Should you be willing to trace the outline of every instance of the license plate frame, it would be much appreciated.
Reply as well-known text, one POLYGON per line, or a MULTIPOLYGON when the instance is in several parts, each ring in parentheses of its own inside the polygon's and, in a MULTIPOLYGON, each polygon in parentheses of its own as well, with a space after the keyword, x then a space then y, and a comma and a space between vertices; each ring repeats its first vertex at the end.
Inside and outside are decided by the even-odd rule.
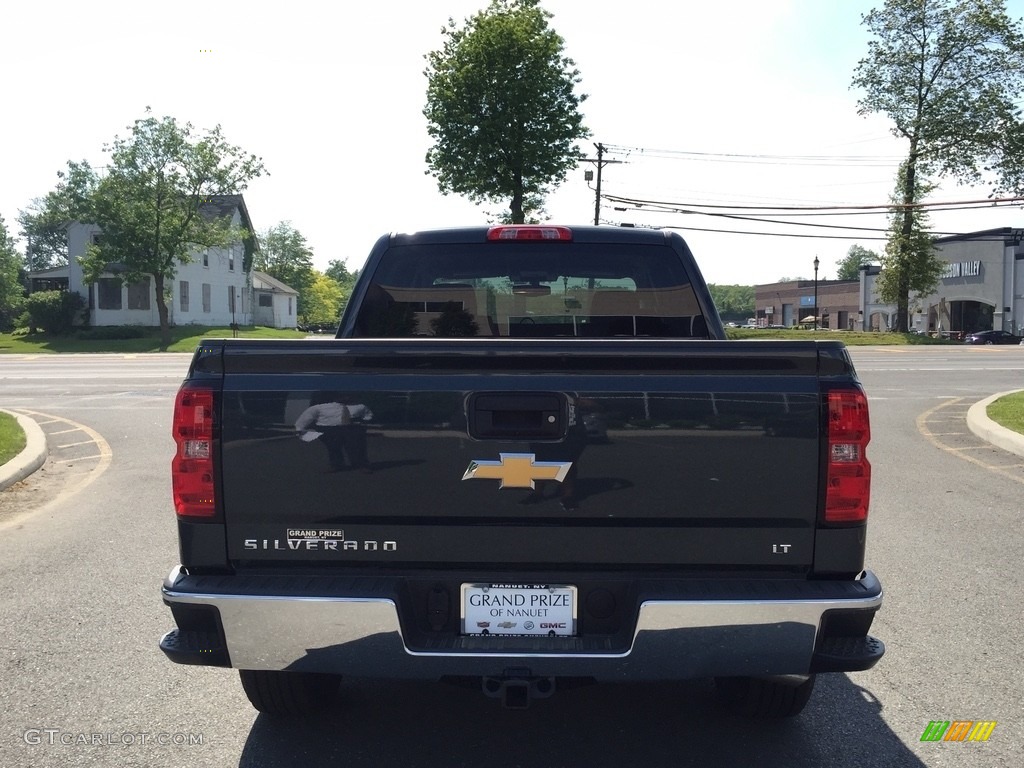
POLYGON ((507 637, 574 637, 577 633, 578 590, 574 584, 519 584, 472 582, 461 584, 461 631, 463 635, 507 637))

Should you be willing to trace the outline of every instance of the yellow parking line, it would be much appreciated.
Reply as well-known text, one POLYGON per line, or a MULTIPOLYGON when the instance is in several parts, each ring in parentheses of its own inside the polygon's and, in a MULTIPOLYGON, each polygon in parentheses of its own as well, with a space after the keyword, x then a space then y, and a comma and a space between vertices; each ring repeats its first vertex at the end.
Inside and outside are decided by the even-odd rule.
POLYGON ((41 417, 44 421, 37 420, 37 424, 62 422, 73 428, 82 431, 88 435, 97 448, 99 454, 74 459, 54 460, 54 464, 61 464, 97 460, 97 464, 89 471, 82 474, 82 479, 77 483, 65 489, 47 503, 22 515, 16 515, 0 524, 0 530, 16 524, 29 516, 33 516, 67 500, 86 488, 101 476, 110 466, 112 459, 112 451, 108 443, 98 432, 87 426, 69 419, 26 409, 18 408, 19 412, 37 419, 41 417))
POLYGON ((946 401, 920 414, 916 420, 918 430, 922 436, 940 450, 975 465, 1001 475, 1020 484, 1024 484, 1024 477, 1007 471, 1003 467, 992 465, 964 453, 957 449, 947 446, 937 439, 936 433, 931 432, 927 422, 930 418, 942 410, 959 404, 965 398, 957 397, 946 401))

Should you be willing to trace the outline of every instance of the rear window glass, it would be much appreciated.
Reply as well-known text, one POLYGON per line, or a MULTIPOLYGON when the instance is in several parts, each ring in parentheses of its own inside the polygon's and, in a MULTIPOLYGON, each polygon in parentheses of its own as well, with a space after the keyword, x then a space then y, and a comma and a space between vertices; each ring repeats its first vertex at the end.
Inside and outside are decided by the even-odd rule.
POLYGON ((707 338, 707 328, 681 259, 669 247, 526 242, 393 247, 386 252, 372 278, 356 320, 355 336, 376 338, 417 336, 444 337, 652 337, 707 338))

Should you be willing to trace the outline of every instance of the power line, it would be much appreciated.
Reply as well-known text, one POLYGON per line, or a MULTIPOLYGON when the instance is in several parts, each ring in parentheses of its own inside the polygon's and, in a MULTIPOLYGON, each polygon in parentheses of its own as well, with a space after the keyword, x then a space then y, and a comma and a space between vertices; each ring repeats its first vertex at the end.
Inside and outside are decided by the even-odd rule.
POLYGON ((649 225, 653 229, 664 229, 690 231, 728 234, 776 237, 787 237, 809 239, 832 239, 855 240, 888 241, 886 237, 862 236, 848 236, 819 234, 785 233, 754 231, 731 230, 699 227, 692 227, 676 225, 649 225))
MULTIPOLYGON (((688 215, 696 215, 721 218, 748 222, 776 224, 793 227, 811 227, 815 228, 877 233, 890 231, 888 227, 881 228, 839 224, 823 224, 799 221, 781 221, 777 219, 718 212, 689 210, 685 209, 657 208, 664 213, 672 213, 688 215)), ((931 230, 930 234, 938 236, 950 236, 963 234, 958 232, 931 230)), ((789 214, 790 216, 803 215, 855 215, 853 214, 789 214)), ((629 209, 614 207, 616 211, 626 211, 629 209)))
POLYGON ((605 145, 610 153, 616 153, 631 156, 636 153, 642 156, 662 159, 713 162, 761 164, 778 164, 824 166, 849 166, 886 167, 901 161, 901 157, 882 155, 785 155, 770 154, 702 152, 634 147, 618 145, 605 145))
MULTIPOLYGON (((821 234, 784 233, 757 231, 727 230, 711 228, 691 227, 676 225, 643 225, 642 228, 678 230, 755 236, 764 237, 786 237, 810 239, 832 239, 878 241, 888 241, 888 237, 826 235, 821 234)), ((1005 239, 1001 236, 971 238, 979 242, 1001 242, 1005 239)), ((631 224, 616 223, 608 221, 607 224, 614 226, 636 226, 631 224)), ((952 236, 963 236, 970 233, 948 233, 952 236)))
MULTIPOLYGON (((873 210, 863 210, 859 211, 832 212, 818 211, 795 212, 783 211, 771 211, 772 215, 776 217, 830 217, 841 216, 845 217, 858 216, 871 216, 888 215, 889 211, 873 210)), ((1001 204, 988 207, 980 206, 958 206, 941 209, 941 212, 967 210, 981 210, 1015 208, 1019 206, 1007 204, 1001 204)), ((656 206, 643 206, 647 209, 671 213, 682 212, 700 214, 704 211, 690 211, 679 208, 656 206)), ((628 211, 627 207, 613 206, 616 211, 628 211)), ((729 207, 727 206, 719 206, 707 205, 708 208, 729 207)), ((698 204, 690 204, 696 208, 698 204)))
POLYGON ((971 208, 997 207, 1001 204, 1024 203, 1024 197, 992 198, 980 200, 949 201, 945 202, 905 204, 892 203, 886 204, 839 206, 778 206, 719 204, 681 203, 630 198, 612 195, 602 195, 606 200, 640 207, 649 205, 667 208, 709 208, 733 210, 746 210, 764 212, 791 211, 878 211, 882 212, 905 209, 936 210, 945 210, 952 206, 967 206, 959 210, 971 208))

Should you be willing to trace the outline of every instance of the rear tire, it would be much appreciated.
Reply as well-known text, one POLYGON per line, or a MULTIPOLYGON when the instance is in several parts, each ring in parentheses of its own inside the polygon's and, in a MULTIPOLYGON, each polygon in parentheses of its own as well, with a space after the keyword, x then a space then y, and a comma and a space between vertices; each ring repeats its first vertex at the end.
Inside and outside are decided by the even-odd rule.
POLYGON ((802 682, 786 681, 777 679, 746 677, 724 677, 715 679, 716 686, 720 699, 730 711, 746 717, 770 719, 793 717, 800 714, 809 700, 815 684, 815 675, 811 675, 802 682))
POLYGON ((336 693, 340 682, 338 675, 282 671, 252 670, 239 670, 243 690, 253 707, 261 713, 276 716, 292 716, 310 714, 320 711, 328 706, 336 693))

